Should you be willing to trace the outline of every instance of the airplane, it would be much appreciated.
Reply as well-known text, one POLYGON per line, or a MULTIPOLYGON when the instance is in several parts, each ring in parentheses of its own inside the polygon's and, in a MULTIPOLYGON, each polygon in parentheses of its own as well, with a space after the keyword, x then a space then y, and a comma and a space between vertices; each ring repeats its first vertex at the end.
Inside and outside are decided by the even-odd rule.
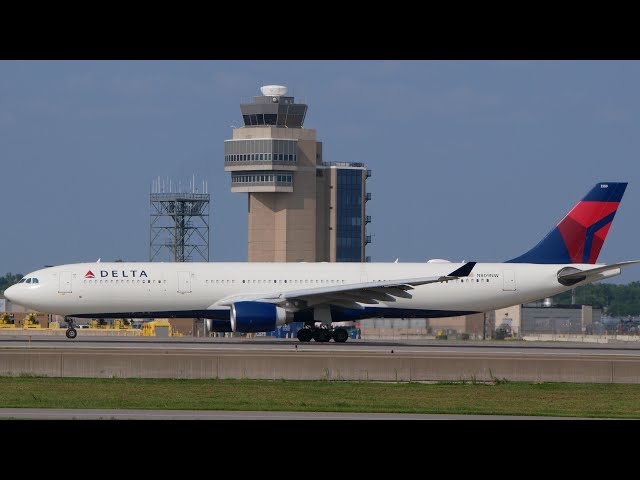
POLYGON ((628 261, 607 265, 596 262, 628 183, 598 182, 540 242, 524 254, 501 263, 451 262, 439 259, 420 263, 141 263, 80 263, 49 267, 31 273, 5 291, 5 297, 11 301, 38 311, 65 316, 70 323, 65 335, 72 340, 77 334, 70 318, 202 318, 210 324, 211 330, 243 333, 272 331, 278 326, 291 322, 305 322, 297 337, 302 342, 346 341, 349 335, 344 327, 332 328, 332 322, 354 321, 366 318, 437 318, 480 313, 553 296, 572 288, 619 275, 623 268, 640 262, 628 261))

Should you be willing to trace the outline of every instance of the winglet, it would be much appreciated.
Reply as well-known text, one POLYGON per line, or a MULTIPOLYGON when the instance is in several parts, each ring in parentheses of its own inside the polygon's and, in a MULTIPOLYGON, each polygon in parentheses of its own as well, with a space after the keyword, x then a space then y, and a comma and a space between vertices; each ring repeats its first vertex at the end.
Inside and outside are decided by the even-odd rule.
POLYGON ((476 262, 469 262, 464 265, 448 275, 448 277, 465 277, 469 275, 476 264, 476 262))

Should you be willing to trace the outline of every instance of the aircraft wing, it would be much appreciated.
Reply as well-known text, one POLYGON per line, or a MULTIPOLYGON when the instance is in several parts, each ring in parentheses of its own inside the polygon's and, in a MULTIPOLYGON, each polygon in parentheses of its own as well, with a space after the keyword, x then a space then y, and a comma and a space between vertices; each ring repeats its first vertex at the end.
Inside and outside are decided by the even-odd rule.
POLYGON ((584 270, 580 270, 573 267, 564 267, 558 271, 558 282, 568 285, 582 281, 589 277, 601 274, 607 272, 620 269, 629 266, 640 263, 640 259, 639 261, 627 261, 584 270))
POLYGON ((377 304, 381 301, 388 302, 395 302, 397 298, 413 298, 409 291, 416 286, 453 280, 468 276, 477 262, 469 262, 447 275, 439 276, 411 278, 326 286, 260 294, 241 294, 225 297, 210 307, 230 306, 234 303, 242 301, 256 301, 296 306, 302 301, 306 307, 312 307, 323 304, 341 306, 346 308, 363 309, 362 304, 377 304))

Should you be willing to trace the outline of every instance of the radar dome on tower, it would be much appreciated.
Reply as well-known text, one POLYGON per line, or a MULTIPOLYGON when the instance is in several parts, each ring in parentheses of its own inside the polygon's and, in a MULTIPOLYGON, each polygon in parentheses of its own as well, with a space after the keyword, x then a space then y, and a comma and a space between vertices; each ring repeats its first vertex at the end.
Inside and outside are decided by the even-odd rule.
POLYGON ((264 96, 285 96, 288 90, 286 86, 278 85, 267 85, 260 88, 261 91, 264 96))

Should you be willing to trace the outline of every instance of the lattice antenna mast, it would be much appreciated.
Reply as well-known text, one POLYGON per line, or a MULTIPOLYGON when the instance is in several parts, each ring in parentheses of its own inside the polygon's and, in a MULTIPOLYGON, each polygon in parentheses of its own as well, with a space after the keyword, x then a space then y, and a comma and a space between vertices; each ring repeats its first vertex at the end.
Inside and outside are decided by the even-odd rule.
POLYGON ((198 261, 209 261, 209 241, 210 237, 209 214, 210 196, 208 192, 208 183, 204 179, 197 187, 195 175, 187 182, 175 181, 158 177, 152 181, 150 197, 151 212, 150 217, 150 247, 149 261, 160 260, 162 252, 170 252, 172 260, 176 262, 191 262, 196 255, 198 261))

